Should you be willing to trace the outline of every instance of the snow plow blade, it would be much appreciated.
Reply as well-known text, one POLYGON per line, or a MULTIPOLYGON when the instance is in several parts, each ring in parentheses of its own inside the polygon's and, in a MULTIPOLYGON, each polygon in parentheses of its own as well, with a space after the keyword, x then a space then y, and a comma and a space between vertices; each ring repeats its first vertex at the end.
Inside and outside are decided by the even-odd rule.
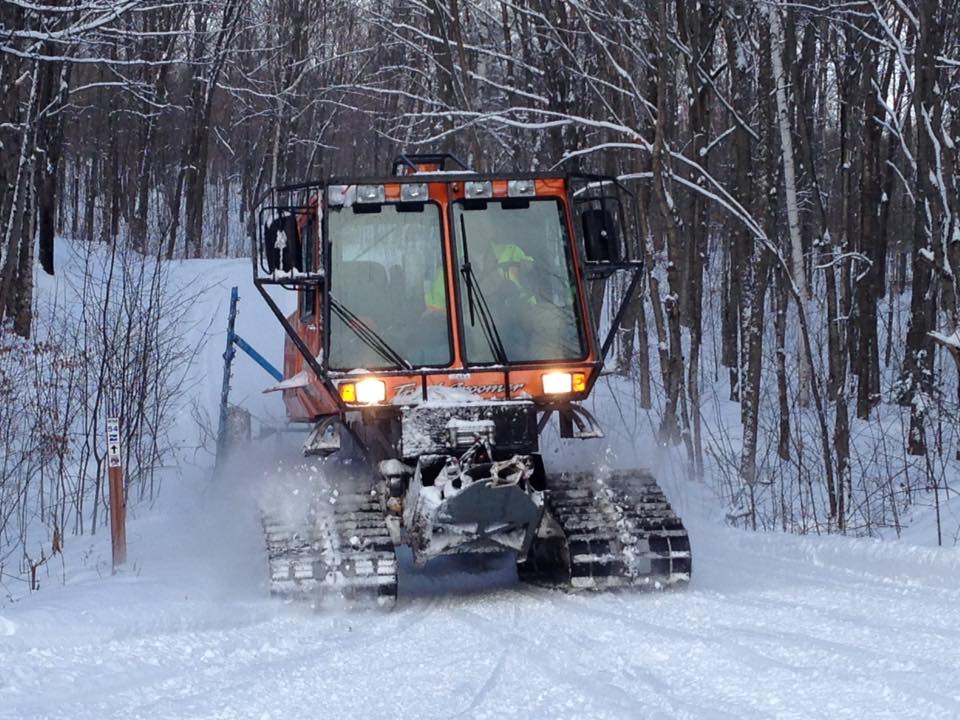
POLYGON ((588 473, 566 473, 548 477, 545 501, 546 511, 530 553, 517 567, 521 580, 538 585, 573 590, 654 589, 685 588, 691 577, 691 552, 688 534, 653 477, 646 471, 617 471, 601 478, 588 473))

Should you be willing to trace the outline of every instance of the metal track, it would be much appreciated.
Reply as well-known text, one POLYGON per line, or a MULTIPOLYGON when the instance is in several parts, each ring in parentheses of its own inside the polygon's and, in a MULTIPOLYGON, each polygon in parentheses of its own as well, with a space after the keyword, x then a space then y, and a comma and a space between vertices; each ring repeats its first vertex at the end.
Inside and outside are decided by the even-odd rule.
POLYGON ((621 588, 661 589, 684 586, 690 582, 691 556, 689 539, 681 521, 673 511, 653 477, 645 471, 616 471, 600 479, 589 473, 574 473, 551 476, 547 478, 546 507, 549 516, 526 562, 519 564, 520 579, 536 584, 577 589, 602 590, 621 588))
POLYGON ((384 520, 384 513, 379 487, 372 487, 369 492, 340 492, 337 496, 326 495, 315 497, 304 521, 296 527, 265 514, 263 520, 270 569, 271 593, 286 599, 306 602, 316 607, 333 604, 392 607, 396 601, 397 587, 397 565, 392 541, 384 520))

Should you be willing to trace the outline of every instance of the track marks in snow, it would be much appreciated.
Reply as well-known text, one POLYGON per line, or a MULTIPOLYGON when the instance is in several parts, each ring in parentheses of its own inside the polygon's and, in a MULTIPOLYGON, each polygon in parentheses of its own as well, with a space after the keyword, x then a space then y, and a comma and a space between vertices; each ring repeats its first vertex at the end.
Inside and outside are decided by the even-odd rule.
POLYGON ((508 654, 508 650, 504 649, 500 653, 493 667, 483 682, 473 695, 469 704, 464 710, 449 717, 454 718, 467 716, 477 708, 484 700, 499 681, 502 675, 506 659, 508 654))
POLYGON ((190 585, 166 587, 149 580, 83 582, 66 592, 36 595, 6 611, 0 635, 0 716, 88 719, 247 717, 359 717, 580 718, 878 718, 960 717, 960 579, 953 576, 958 555, 881 543, 755 535, 702 527, 694 537, 698 571, 688 592, 653 594, 575 595, 508 585, 503 566, 488 563, 489 591, 479 591, 484 578, 455 579, 451 588, 426 572, 408 587, 420 587, 421 596, 407 594, 392 612, 318 615, 247 593, 241 600, 190 585))
MULTIPOLYGON (((671 690, 668 676, 671 668, 655 663, 627 662, 611 653, 617 638, 632 640, 632 633, 625 628, 608 631, 598 630, 595 616, 592 623, 578 622, 562 613, 542 612, 545 607, 553 608, 552 601, 568 598, 561 593, 528 591, 521 593, 524 602, 518 602, 513 593, 495 598, 477 608, 463 607, 451 608, 451 615, 466 626, 466 634, 483 638, 488 653, 502 647, 509 651, 512 665, 519 671, 511 676, 511 683, 521 682, 538 699, 540 712, 533 717, 589 717, 632 718, 726 717, 723 713, 708 712, 709 708, 676 696, 671 690), (516 622, 509 628, 502 627, 501 618, 511 606, 516 613, 516 622)), ((500 697, 489 697, 491 708, 498 712, 508 711, 511 706, 500 697)), ((592 601, 604 599, 593 595, 592 601)))

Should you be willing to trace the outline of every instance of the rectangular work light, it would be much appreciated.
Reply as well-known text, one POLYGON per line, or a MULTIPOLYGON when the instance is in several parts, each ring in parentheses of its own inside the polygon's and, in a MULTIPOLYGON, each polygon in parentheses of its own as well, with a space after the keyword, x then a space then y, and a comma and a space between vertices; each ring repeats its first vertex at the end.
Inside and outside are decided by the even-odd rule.
POLYGON ((522 180, 508 180, 508 197, 527 197, 536 195, 535 185, 533 180, 524 179, 522 180))
POLYGON ((542 375, 542 381, 543 393, 552 395, 567 394, 574 392, 584 392, 586 389, 586 374, 578 372, 573 373, 554 371, 542 375))
POLYGON ((357 185, 357 202, 370 204, 375 203, 383 203, 385 200, 385 189, 383 185, 357 185))
POLYGON ((355 403, 371 405, 384 402, 386 395, 385 382, 373 378, 368 378, 355 382, 348 382, 340 384, 339 391, 341 399, 346 403, 355 403))
POLYGON ((464 183, 464 194, 467 199, 473 199, 488 198, 492 197, 492 181, 468 181, 464 183))
POLYGON ((426 183, 406 183, 400 185, 401 197, 401 201, 406 202, 425 202, 428 198, 428 188, 426 183))

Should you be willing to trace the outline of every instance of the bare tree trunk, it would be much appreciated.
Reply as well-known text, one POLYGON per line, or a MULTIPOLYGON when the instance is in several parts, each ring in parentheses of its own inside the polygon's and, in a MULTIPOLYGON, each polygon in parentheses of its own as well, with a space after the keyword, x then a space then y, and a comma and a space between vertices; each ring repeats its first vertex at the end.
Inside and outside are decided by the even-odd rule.
MULTIPOLYGON (((740 384, 742 380, 744 362, 742 348, 744 343, 742 331, 745 327, 743 316, 746 305, 743 290, 743 280, 750 269, 747 264, 751 254, 751 238, 748 230, 741 222, 733 221, 728 237, 728 268, 724 299, 723 364, 729 368, 730 400, 741 399, 740 384)), ((745 55, 744 42, 738 31, 738 22, 745 10, 743 3, 737 3, 726 7, 723 22, 727 53, 727 64, 730 69, 730 89, 733 108, 750 107, 754 100, 752 89, 753 85, 750 69, 742 59, 745 55)), ((731 116, 731 121, 736 123, 733 135, 733 155, 735 175, 735 197, 742 206, 750 207, 753 202, 753 182, 754 176, 751 133, 737 118, 731 116)))
MULTIPOLYGON (((642 305, 637 315, 638 335, 637 343, 638 365, 639 403, 641 408, 648 409, 652 408, 649 335, 646 314, 642 305)), ((643 302, 643 288, 637 288, 637 297, 643 302)))
POLYGON ((665 305, 669 343, 668 364, 665 369, 666 399, 660 434, 662 443, 676 444, 680 439, 680 430, 677 419, 678 405, 682 392, 684 360, 680 326, 681 322, 681 310, 680 306, 681 286, 679 268, 682 262, 679 223, 673 198, 668 186, 669 171, 665 164, 668 154, 665 144, 666 125, 669 111, 664 80, 670 72, 666 35, 667 19, 666 0, 658 0, 658 17, 661 30, 658 60, 657 114, 652 164, 654 190, 666 229, 668 260, 667 274, 670 291, 665 300, 665 305))
MULTIPOLYGON (((224 0, 221 22, 215 35, 209 65, 197 70, 203 75, 195 75, 193 96, 194 110, 190 139, 188 143, 185 181, 186 211, 184 227, 186 239, 186 252, 188 257, 201 257, 203 253, 204 203, 208 172, 209 140, 213 103, 220 75, 225 63, 227 53, 237 32, 243 4, 238 0, 224 0)), ((206 30, 207 19, 205 15, 201 17, 202 29, 206 30)))
POLYGON ((99 155, 98 148, 94 147, 94 152, 87 167, 86 180, 86 198, 84 210, 84 239, 88 244, 93 243, 95 235, 96 219, 95 209, 99 192, 99 155))
POLYGON ((924 254, 935 255, 934 239, 939 234, 940 218, 936 189, 930 179, 930 168, 934 167, 935 140, 927 130, 924 119, 929 118, 938 93, 936 60, 941 48, 943 28, 938 23, 936 0, 920 0, 918 4, 920 32, 917 41, 914 86, 914 112, 917 119, 916 128, 917 141, 916 154, 917 173, 912 262, 911 312, 906 340, 902 402, 911 406, 908 451, 914 455, 925 455, 927 450, 925 431, 925 396, 929 397, 933 389, 933 345, 928 333, 933 329, 937 310, 937 295, 924 254))
POLYGON ((784 270, 778 269, 776 273, 776 292, 775 296, 776 304, 775 331, 776 343, 775 347, 778 406, 778 435, 777 454, 783 460, 790 460, 790 409, 788 391, 786 363, 786 337, 787 313, 789 294, 785 285, 784 270))
POLYGON ((874 53, 871 47, 863 57, 861 90, 864 109, 860 221, 860 251, 870 263, 863 271, 854 289, 858 323, 858 345, 854 366, 858 378, 856 415, 863 420, 869 418, 871 411, 880 401, 880 367, 877 307, 877 300, 882 294, 881 284, 885 257, 881 242, 880 215, 882 204, 882 189, 880 183, 880 127, 879 122, 880 106, 877 96, 879 89, 874 53))
MULTIPOLYGON (((131 242, 133 247, 143 254, 147 252, 147 237, 150 193, 153 168, 156 158, 156 137, 160 111, 150 106, 163 105, 167 100, 167 77, 170 60, 176 46, 177 35, 172 32, 166 40, 164 49, 160 56, 160 64, 156 67, 150 101, 143 101, 143 112, 147 115, 143 141, 143 150, 139 160, 136 176, 136 195, 135 208, 131 225, 131 242)), ((187 7, 185 3, 173 11, 168 31, 181 26, 187 7)), ((158 238, 158 244, 162 247, 162 238, 158 238)))
MULTIPOLYGON (((700 409, 700 361, 702 338, 703 273, 707 251, 708 217, 706 200, 701 193, 688 193, 685 267, 687 271, 681 308, 690 339, 690 354, 687 372, 687 385, 692 433, 694 473, 698 478, 703 476, 702 424, 700 409)), ((708 141, 711 115, 708 100, 709 88, 703 81, 704 76, 709 77, 713 71, 713 41, 720 15, 711 2, 703 0, 695 3, 695 7, 689 9, 683 1, 677 3, 678 25, 681 38, 691 49, 692 56, 687 65, 687 77, 691 101, 688 111, 688 120, 692 139, 688 151, 691 160, 709 171, 708 141)))
POLYGON ((29 322, 25 330, 22 325, 21 314, 23 297, 21 283, 22 256, 25 244, 29 244, 29 250, 32 254, 32 231, 29 220, 32 214, 34 184, 32 176, 33 166, 31 148, 33 142, 40 81, 40 62, 35 62, 30 77, 30 90, 25 114, 21 122, 20 149, 13 178, 11 198, 8 204, 3 229, 4 234, 0 246, 0 318, 13 318, 18 327, 16 332, 26 338, 29 334, 29 322))
MULTIPOLYGON (((782 59, 784 40, 778 4, 766 9, 769 17, 771 37, 771 56, 777 107, 777 120, 780 132, 786 202, 790 243, 790 257, 791 273, 800 295, 800 301, 805 308, 810 306, 809 286, 805 277, 803 248, 800 228, 792 135, 786 91, 786 78, 782 59)), ((806 349, 801 341, 799 358, 798 401, 803 408, 809 406, 813 370, 808 361, 806 349)))
MULTIPOLYGON (((742 270, 741 345, 743 370, 740 389, 740 410, 743 439, 739 461, 739 476, 741 484, 751 495, 751 522, 756 529, 755 503, 753 499, 758 478, 757 467, 758 432, 761 395, 764 323, 766 298, 773 258, 766 247, 745 246, 746 253, 742 270)), ((772 107, 773 79, 769 63, 764 63, 761 59, 770 54, 770 33, 761 27, 759 35, 760 46, 757 90, 760 139, 756 151, 758 158, 749 158, 756 165, 750 181, 754 191, 750 200, 756 216, 762 219, 763 232, 769 237, 775 237, 777 207, 770 199, 776 178, 775 126, 775 114, 772 107)))
POLYGON ((44 91, 40 94, 43 107, 42 116, 38 119, 37 148, 45 160, 37 167, 37 225, 38 247, 41 265, 46 272, 52 275, 54 271, 54 240, 57 204, 63 200, 64 188, 57 189, 62 167, 61 158, 63 141, 62 114, 53 112, 64 105, 72 67, 70 63, 47 63, 44 69, 44 91))

